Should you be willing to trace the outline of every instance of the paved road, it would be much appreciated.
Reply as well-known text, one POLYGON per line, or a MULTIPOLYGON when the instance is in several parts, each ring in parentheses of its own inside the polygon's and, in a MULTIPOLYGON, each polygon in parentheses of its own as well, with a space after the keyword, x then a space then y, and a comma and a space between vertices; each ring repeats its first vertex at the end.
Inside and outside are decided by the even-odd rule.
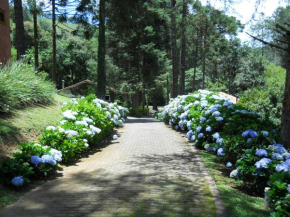
POLYGON ((119 138, 106 147, 84 158, 75 165, 64 168, 59 177, 49 181, 39 186, 26 194, 18 201, 0 212, 0 217, 97 217, 138 216, 143 217, 156 216, 222 216, 220 200, 216 199, 216 191, 210 177, 195 149, 191 148, 180 134, 175 132, 163 123, 150 118, 129 118, 124 128, 118 130, 119 138))

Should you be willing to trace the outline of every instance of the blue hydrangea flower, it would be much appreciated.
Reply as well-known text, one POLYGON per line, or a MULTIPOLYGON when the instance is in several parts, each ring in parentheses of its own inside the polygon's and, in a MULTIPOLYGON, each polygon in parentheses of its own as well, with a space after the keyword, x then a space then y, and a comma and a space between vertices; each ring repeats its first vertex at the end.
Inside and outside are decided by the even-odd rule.
POLYGON ((193 133, 193 131, 192 130, 191 130, 187 132, 186 137, 189 141, 191 137, 192 137, 193 133))
MULTIPOLYGON (((89 126, 93 134, 97 134, 95 133, 99 134, 101 131, 101 129, 92 125, 89 126)), ((119 122, 118 120, 118 124, 119 126, 119 122)))
POLYGON ((288 184, 287 189, 289 195, 290 193, 290 184, 288 184))
POLYGON ((196 100, 194 103, 194 105, 199 105, 200 103, 200 101, 196 100))
POLYGON ((223 104, 223 106, 228 106, 232 105, 232 102, 228 101, 225 101, 223 104))
POLYGON ((49 152, 49 155, 53 157, 53 159, 57 162, 61 162, 62 160, 62 152, 58 150, 52 148, 49 152))
POLYGON ((289 152, 286 156, 286 160, 290 159, 290 155, 289 152))
POLYGON ((287 150, 280 144, 274 144, 275 148, 276 146, 275 151, 276 153, 283 154, 287 152, 287 150))
POLYGON ((261 134, 265 137, 267 137, 269 134, 269 132, 267 131, 261 131, 261 134))
POLYGON ((267 157, 268 155, 267 151, 264 149, 257 149, 256 151, 256 155, 260 157, 264 157, 263 156, 267 157))
POLYGON ((223 117, 218 117, 217 116, 216 121, 220 122, 223 121, 223 117))
POLYGON ((11 182, 13 185, 18 187, 23 185, 24 184, 24 180, 22 176, 16 176, 18 177, 14 177, 11 181, 11 182))
POLYGON ((202 109, 206 107, 208 105, 208 101, 204 100, 202 101, 201 102, 201 107, 202 109))
POLYGON ((206 132, 211 132, 212 131, 212 127, 211 126, 207 126, 206 128, 206 132))
POLYGON ((207 115, 212 111, 210 110, 206 110, 205 113, 205 115, 207 115))
POLYGON ((257 133, 254 131, 250 129, 245 131, 242 133, 243 138, 244 137, 248 137, 248 136, 252 138, 253 138, 257 137, 257 133))
POLYGON ((118 137, 115 133, 115 135, 113 135, 113 139, 116 140, 118 139, 118 137))
POLYGON ((196 129, 196 132, 199 133, 202 129, 201 125, 200 127, 199 125, 196 129))
POLYGON ((35 165, 37 165, 42 162, 42 159, 38 156, 34 155, 36 156, 31 156, 31 163, 35 165))
POLYGON ((54 160, 52 156, 48 155, 44 155, 40 158, 42 158, 42 163, 46 163, 50 164, 54 166, 56 165, 56 161, 54 160))
POLYGON ((221 146, 223 145, 223 138, 218 138, 216 141, 217 144, 221 146))
POLYGON ((239 173, 238 169, 233 170, 230 174, 230 178, 235 178, 233 179, 238 178, 238 173, 239 173))
POLYGON ((273 153, 272 158, 272 159, 277 160, 283 160, 283 156, 281 154, 277 153, 273 153))
POLYGON ((201 117, 200 120, 202 122, 206 121, 207 119, 205 117, 201 117))
POLYGON ((196 139, 195 135, 192 135, 191 140, 191 142, 195 141, 195 137, 196 139))
POLYGON ((216 150, 215 146, 214 148, 213 146, 212 151, 215 152, 216 150))
POLYGON ((217 132, 213 134, 213 138, 215 139, 219 139, 221 137, 219 133, 217 132))
POLYGON ((192 130, 191 127, 191 123, 193 122, 189 121, 188 120, 187 125, 188 130, 192 130))
POLYGON ((209 152, 210 150, 211 152, 211 149, 210 144, 205 144, 204 149, 209 152))
POLYGON ((268 164, 272 162, 272 160, 268 158, 262 158, 261 160, 255 163, 255 166, 259 169, 261 169, 267 167, 268 164))
POLYGON ((179 126, 177 124, 175 127, 175 130, 178 130, 179 128, 179 126))
POLYGON ((226 165, 227 168, 230 168, 234 165, 230 162, 228 162, 226 165))
POLYGON ((74 130, 69 130, 65 131, 65 133, 68 137, 77 136, 78 134, 78 132, 74 130))
POLYGON ((234 109, 233 106, 229 106, 226 108, 230 109, 234 109))
POLYGON ((225 153, 223 148, 219 148, 217 152, 217 155, 220 156, 224 156, 225 154, 225 153))
POLYGON ((179 127, 183 132, 185 128, 184 129, 183 121, 180 121, 178 125, 179 125, 179 127))
POLYGON ((275 169, 276 169, 277 172, 283 171, 286 172, 290 171, 290 160, 286 160, 286 161, 280 164, 277 164, 275 169))
POLYGON ((218 111, 214 111, 212 115, 213 116, 220 116, 221 113, 218 111))
POLYGON ((198 138, 200 138, 204 137, 204 134, 203 133, 199 133, 198 136, 198 138))

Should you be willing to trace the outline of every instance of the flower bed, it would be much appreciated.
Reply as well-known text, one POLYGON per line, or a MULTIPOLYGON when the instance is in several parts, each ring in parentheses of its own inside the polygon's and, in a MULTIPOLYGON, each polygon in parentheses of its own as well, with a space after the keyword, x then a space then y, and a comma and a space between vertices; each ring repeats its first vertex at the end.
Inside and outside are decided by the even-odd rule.
MULTIPOLYGON (((20 146, 19 151, 13 154, 13 158, 5 161, 0 166, 0 173, 1 181, 7 184, 11 184, 17 187, 20 187, 34 179, 39 179, 44 178, 51 174, 55 173, 60 162, 65 163, 74 161, 81 156, 81 154, 90 148, 90 145, 95 145, 106 137, 112 135, 115 127, 122 127, 129 110, 120 106, 115 103, 108 103, 102 100, 98 99, 93 95, 90 95, 85 98, 73 99, 68 103, 64 103, 63 108, 63 118, 58 126, 49 126, 44 130, 43 135, 39 140, 39 143, 25 143, 20 146)), ((111 138, 118 139, 117 134, 111 138)))
POLYGON ((273 123, 266 119, 262 119, 258 113, 248 111, 244 108, 237 104, 233 104, 232 101, 226 98, 205 90, 200 90, 188 95, 180 96, 170 101, 169 105, 165 106, 162 112, 157 113, 157 118, 169 124, 176 130, 188 131, 186 135, 189 142, 193 142, 198 147, 224 158, 227 167, 234 167, 229 177, 243 180, 247 185, 252 185, 257 192, 263 192, 265 187, 269 185, 270 189, 268 192, 270 203, 277 212, 273 215, 282 216, 289 216, 290 204, 290 154, 281 144, 277 144, 279 137, 274 128, 273 123))

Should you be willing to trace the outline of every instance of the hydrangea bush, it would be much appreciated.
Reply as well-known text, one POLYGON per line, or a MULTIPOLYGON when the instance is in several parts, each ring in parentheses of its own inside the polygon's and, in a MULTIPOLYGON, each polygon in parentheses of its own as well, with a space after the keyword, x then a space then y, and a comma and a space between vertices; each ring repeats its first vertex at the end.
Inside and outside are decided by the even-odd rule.
POLYGON ((284 177, 283 193, 277 193, 276 182, 268 182, 271 177, 277 173, 290 173, 290 154, 282 145, 275 142, 279 139, 273 123, 267 119, 261 117, 259 113, 249 111, 237 104, 233 104, 231 100, 209 91, 204 90, 200 90, 191 94, 180 96, 170 101, 168 105, 164 107, 163 111, 156 114, 157 118, 169 124, 176 130, 187 131, 186 138, 197 146, 224 158, 227 167, 233 169, 229 177, 239 179, 250 185, 254 185, 258 192, 264 191, 265 186, 271 186, 271 196, 272 204, 279 204, 282 208, 277 209, 278 205, 275 205, 275 209, 278 210, 278 215, 285 206, 286 197, 289 203, 289 195, 285 189, 290 183, 284 177), (276 202, 280 200, 284 203, 276 202))
MULTIPOLYGON (((58 163, 74 162, 85 151, 89 149, 91 145, 97 144, 105 138, 113 134, 114 128, 123 126, 128 113, 128 109, 117 105, 116 103, 110 103, 97 99, 94 95, 90 95, 85 98, 73 99, 69 102, 64 104, 62 109, 63 113, 63 117, 58 126, 48 126, 44 131, 39 143, 25 143, 20 146, 19 151, 13 154, 13 158, 4 161, 0 166, 0 175, 1 179, 4 183, 13 185, 19 187, 29 182, 34 179, 40 179, 54 173, 58 168, 58 163)), ((114 135, 113 139, 118 139, 117 135, 114 135)))

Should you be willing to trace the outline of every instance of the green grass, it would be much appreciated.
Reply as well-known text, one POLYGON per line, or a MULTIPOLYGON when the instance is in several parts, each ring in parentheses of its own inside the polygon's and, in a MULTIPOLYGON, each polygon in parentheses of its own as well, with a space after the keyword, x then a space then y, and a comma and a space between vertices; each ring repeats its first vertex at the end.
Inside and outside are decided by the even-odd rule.
POLYGON ((14 110, 12 114, 3 116, 3 114, 0 118, 0 156, 10 156, 12 152, 16 149, 21 142, 30 141, 37 141, 42 134, 42 132, 47 126, 52 125, 57 125, 62 117, 61 107, 62 109, 62 103, 67 101, 70 99, 59 95, 54 95, 55 102, 49 105, 45 106, 38 106, 25 108, 21 110, 14 110))
MULTIPOLYGON (((42 106, 30 107, 20 110, 15 110, 11 116, 5 116, 0 117, 0 139, 3 135, 3 141, 0 140, 0 155, 6 157, 11 155, 11 153, 3 152, 1 154, 1 147, 9 145, 13 147, 5 147, 13 152, 18 146, 20 142, 19 139, 14 139, 15 134, 20 135, 19 137, 23 138, 28 141, 34 141, 38 139, 41 135, 43 130, 49 125, 54 125, 58 124, 62 116, 61 107, 62 109, 62 103, 69 101, 69 98, 62 96, 56 94, 54 97, 55 101, 53 104, 46 106, 42 106)), ((18 191, 12 188, 9 188, 0 184, 0 210, 6 206, 15 202, 21 196, 31 189, 25 189, 18 191)), ((32 185, 38 185, 38 182, 32 185)))
POLYGON ((246 217, 253 216, 257 217, 270 216, 271 210, 265 208, 264 202, 263 198, 251 196, 237 189, 242 188, 242 182, 234 180, 228 177, 231 170, 225 167, 225 163, 220 160, 217 156, 210 154, 204 151, 199 151, 199 152, 211 175, 214 179, 223 201, 223 203, 226 209, 226 213, 231 217, 246 217))

